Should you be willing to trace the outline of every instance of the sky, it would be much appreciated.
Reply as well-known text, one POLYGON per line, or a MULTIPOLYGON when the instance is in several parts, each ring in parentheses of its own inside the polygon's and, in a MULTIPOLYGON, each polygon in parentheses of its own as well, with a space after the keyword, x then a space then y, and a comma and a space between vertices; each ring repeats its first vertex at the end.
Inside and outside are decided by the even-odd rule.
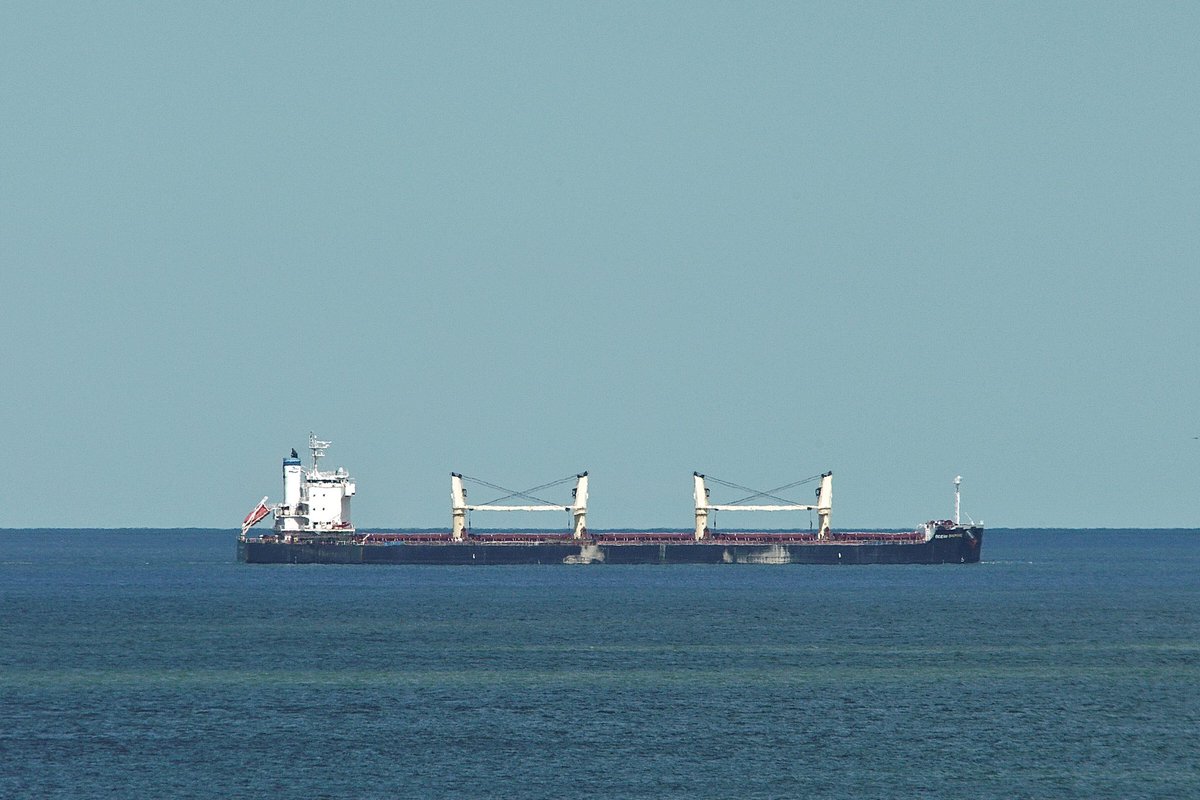
MULTIPOLYGON (((357 527, 448 527, 451 470, 520 490, 588 469, 592 528, 691 527, 693 470, 762 490, 834 470, 833 528, 907 527, 953 514, 953 477, 961 474, 964 514, 998 527, 1200 527, 1200 323, 1200 6, 1190 3, 758 3, 650 2, 440 3, 53 3, 14 1, 0 8, 0 416, 4 423, 0 527, 234 527, 263 494, 281 499, 280 459, 314 432, 333 443, 324 466, 345 466, 357 480, 357 527)), ((808 526, 808 516, 722 517, 719 525, 808 526)), ((478 528, 513 522, 494 515, 472 518, 478 528)), ((736 492, 714 485, 713 502, 737 500, 736 492)))

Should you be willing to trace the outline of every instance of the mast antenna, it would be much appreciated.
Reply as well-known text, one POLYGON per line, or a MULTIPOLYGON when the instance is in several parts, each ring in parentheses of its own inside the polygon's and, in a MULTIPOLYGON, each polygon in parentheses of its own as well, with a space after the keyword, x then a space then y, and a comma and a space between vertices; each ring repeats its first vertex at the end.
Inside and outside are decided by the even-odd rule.
POLYGON ((313 473, 315 474, 319 472, 318 464, 320 458, 324 457, 326 449, 333 443, 329 441, 318 440, 313 432, 310 431, 309 447, 312 455, 313 467, 313 473))
POLYGON ((954 521, 956 525, 960 524, 960 485, 962 481, 962 477, 957 475, 953 482, 955 489, 954 521))

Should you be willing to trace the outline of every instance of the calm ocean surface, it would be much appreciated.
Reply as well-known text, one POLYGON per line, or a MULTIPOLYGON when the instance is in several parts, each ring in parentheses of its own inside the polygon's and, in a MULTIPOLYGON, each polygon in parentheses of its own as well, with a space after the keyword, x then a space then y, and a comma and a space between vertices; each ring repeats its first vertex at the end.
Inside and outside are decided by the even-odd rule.
POLYGON ((0 531, 0 797, 553 798, 1200 798, 1200 531, 988 531, 979 565, 834 567, 776 566, 409 567, 245 565, 235 562, 235 534, 221 531, 0 531))

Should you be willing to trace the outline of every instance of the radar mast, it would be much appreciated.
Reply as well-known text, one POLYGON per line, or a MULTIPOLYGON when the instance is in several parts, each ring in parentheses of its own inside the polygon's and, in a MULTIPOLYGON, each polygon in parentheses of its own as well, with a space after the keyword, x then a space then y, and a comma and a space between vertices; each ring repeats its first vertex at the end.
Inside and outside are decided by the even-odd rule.
POLYGON ((310 431, 309 447, 312 455, 312 471, 314 475, 319 475, 319 459, 324 457, 326 449, 333 443, 329 441, 318 440, 313 432, 310 431))

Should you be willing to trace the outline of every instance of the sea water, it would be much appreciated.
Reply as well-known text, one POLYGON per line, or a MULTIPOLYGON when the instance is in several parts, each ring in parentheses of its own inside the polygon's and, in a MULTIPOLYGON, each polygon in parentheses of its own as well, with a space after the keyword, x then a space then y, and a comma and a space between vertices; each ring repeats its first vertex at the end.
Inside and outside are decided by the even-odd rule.
POLYGON ((554 566, 472 567, 247 565, 236 563, 234 533, 220 531, 4 531, 0 533, 0 798, 171 797, 402 798, 1200 798, 1200 531, 988 531, 978 566, 554 566))

